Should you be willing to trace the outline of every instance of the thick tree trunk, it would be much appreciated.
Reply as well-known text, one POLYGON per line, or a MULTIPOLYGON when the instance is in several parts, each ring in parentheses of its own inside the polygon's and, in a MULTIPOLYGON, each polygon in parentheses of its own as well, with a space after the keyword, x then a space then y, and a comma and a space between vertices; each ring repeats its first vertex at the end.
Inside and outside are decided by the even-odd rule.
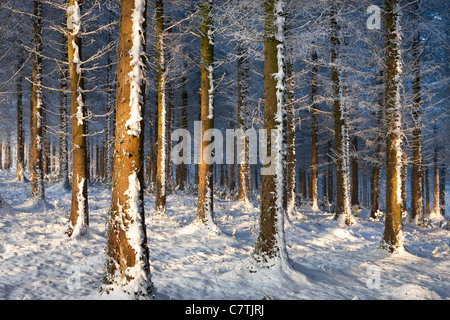
MULTIPOLYGON (((213 13, 213 0, 201 0, 201 15, 202 19, 201 26, 201 54, 202 58, 201 71, 201 122, 202 128, 200 137, 204 137, 207 130, 214 128, 214 89, 213 85, 214 75, 214 60, 213 27, 212 13, 213 13)), ((204 153, 208 145, 202 138, 201 145, 201 154, 199 168, 198 201, 197 217, 196 219, 198 223, 211 226, 214 217, 213 204, 213 164, 209 162, 211 155, 204 153)))
POLYGON ((31 168, 31 197, 42 200, 44 199, 43 168, 43 127, 42 120, 43 116, 42 85, 42 10, 42 2, 39 0, 34 0, 34 14, 35 18, 34 25, 34 51, 33 74, 32 97, 32 124, 31 147, 31 152, 32 156, 30 170, 31 168))
POLYGON ((283 124, 285 79, 284 66, 284 16, 285 5, 283 0, 265 0, 265 44, 264 55, 265 59, 264 68, 264 128, 268 134, 267 152, 271 154, 271 162, 262 168, 261 209, 259 223, 259 231, 252 257, 260 266, 269 267, 281 263, 287 258, 284 236, 283 181, 282 155, 283 151, 283 124))
POLYGON ((68 11, 68 49, 70 80, 72 120, 72 150, 73 155, 72 164, 72 199, 71 212, 68 229, 66 233, 69 237, 76 236, 81 236, 87 233, 87 227, 89 223, 88 215, 87 166, 86 125, 85 118, 86 114, 84 102, 84 82, 81 70, 81 60, 82 62, 80 33, 81 21, 81 1, 74 0, 70 0, 68 11))
POLYGON ((120 25, 118 56, 118 82, 116 102, 116 120, 115 133, 116 141, 114 149, 113 182, 112 198, 108 223, 107 272, 104 279, 104 285, 101 290, 104 295, 114 291, 128 298, 142 299, 150 297, 155 293, 151 281, 143 198, 143 144, 144 84, 144 78, 145 72, 143 58, 145 50, 145 26, 146 8, 144 0, 121 0, 120 25))
POLYGON ((391 252, 395 252, 403 248, 402 215, 401 182, 402 153, 401 146, 402 142, 401 135, 401 117, 400 90, 401 63, 400 50, 399 11, 397 0, 385 0, 386 9, 385 18, 386 22, 385 37, 385 63, 386 67, 385 82, 386 138, 386 211, 385 230, 381 247, 391 252))

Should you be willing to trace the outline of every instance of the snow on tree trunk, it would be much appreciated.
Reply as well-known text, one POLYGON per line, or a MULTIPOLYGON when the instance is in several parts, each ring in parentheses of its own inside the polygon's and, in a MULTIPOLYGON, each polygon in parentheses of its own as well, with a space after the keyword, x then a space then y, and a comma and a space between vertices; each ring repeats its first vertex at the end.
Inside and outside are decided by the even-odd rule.
POLYGON ((68 51, 70 82, 71 99, 72 121, 72 150, 73 155, 72 178, 72 196, 71 213, 69 221, 69 225, 66 234, 70 237, 77 237, 87 234, 89 221, 88 216, 88 193, 86 180, 88 179, 87 172, 87 162, 86 127, 84 97, 84 81, 81 66, 82 62, 81 49, 81 1, 74 0, 70 0, 67 11, 68 39, 68 51))
POLYGON ((265 5, 265 47, 264 54, 265 58, 264 71, 264 128, 271 137, 268 141, 267 148, 272 154, 272 162, 262 167, 262 180, 261 209, 259 221, 259 231, 252 257, 255 262, 260 266, 269 268, 275 265, 284 265, 288 260, 284 236, 283 183, 283 168, 282 164, 283 154, 283 123, 285 84, 285 65, 284 49, 285 3, 281 0, 266 0, 265 5))
POLYGON ((402 213, 401 180, 402 156, 401 106, 400 95, 400 79, 402 71, 400 47, 401 47, 401 38, 399 26, 399 10, 397 0, 385 0, 386 11, 385 18, 386 22, 385 31, 385 64, 386 68, 385 79, 385 101, 386 133, 386 214, 384 235, 382 240, 381 247, 391 252, 400 252, 403 248, 402 213))
POLYGON ((312 68, 311 91, 312 104, 311 111, 311 188, 312 210, 317 211, 319 210, 318 203, 318 121, 317 116, 318 110, 318 106, 316 101, 318 92, 318 66, 317 62, 318 58, 317 51, 316 47, 312 53, 312 68))
POLYGON ((434 130, 434 136, 435 142, 434 146, 433 167, 433 206, 431 212, 431 216, 435 217, 439 217, 440 215, 440 195, 439 188, 440 190, 439 183, 439 175, 438 154, 437 129, 435 125, 434 130))
POLYGON ((336 211, 334 219, 342 219, 348 225, 355 223, 351 215, 349 191, 349 148, 348 125, 347 127, 348 118, 344 96, 344 90, 342 81, 341 70, 339 66, 339 48, 340 44, 339 29, 336 18, 337 11, 335 5, 333 5, 331 16, 331 28, 332 32, 331 37, 332 48, 331 55, 331 74, 333 85, 333 96, 334 122, 336 157, 336 183, 337 187, 336 200, 336 211))
POLYGON ((101 290, 102 294, 110 294, 114 297, 133 299, 146 299, 155 294, 151 280, 145 221, 143 197, 143 133, 144 79, 144 67, 143 56, 145 52, 145 34, 146 0, 121 0, 119 45, 118 50, 119 57, 117 78, 118 82, 116 102, 116 116, 114 156, 112 197, 108 223, 107 270, 101 290))
MULTIPOLYGON (((17 135, 16 140, 17 138, 16 151, 16 177, 17 181, 24 181, 24 145, 23 122, 22 87, 22 83, 23 79, 20 74, 17 83, 17 135)), ((24 62, 23 59, 23 53, 20 49, 18 57, 18 69, 20 70, 24 62)))
MULTIPOLYGON (((247 58, 243 56, 244 52, 242 44, 238 44, 238 53, 239 57, 237 62, 238 84, 238 102, 237 119, 238 129, 245 133, 248 128, 249 115, 248 108, 248 74, 249 70, 247 58)), ((242 154, 238 154, 238 182, 239 190, 238 199, 242 202, 249 202, 250 186, 250 177, 249 154, 249 144, 248 137, 244 137, 242 154)))
MULTIPOLYGON (((414 36, 412 47, 413 55, 413 59, 412 66, 414 74, 413 85, 413 108, 412 112, 413 120, 413 139, 412 146, 413 150, 411 186, 411 214, 410 219, 417 224, 421 224, 423 221, 424 208, 423 207, 423 181, 422 162, 421 139, 421 82, 420 59, 421 48, 420 45, 420 32, 417 30, 414 36)), ((419 17, 419 3, 416 3, 414 7, 415 14, 419 17)))
MULTIPOLYGON (((60 132, 59 139, 59 178, 64 188, 69 189, 70 187, 68 171, 69 170, 68 163, 68 144, 67 137, 68 133, 67 114, 68 113, 67 106, 67 96, 66 92, 67 88, 66 74, 65 74, 64 70, 61 70, 60 79, 60 88, 61 90, 59 94, 60 105, 59 109, 60 113, 60 121, 59 128, 60 132)), ((63 52, 63 61, 67 54, 63 52)))
MULTIPOLYGON (((202 58, 201 69, 201 123, 202 127, 201 132, 201 137, 204 137, 206 131, 214 128, 214 110, 213 106, 214 78, 214 69, 213 65, 214 61, 213 22, 212 14, 213 14, 213 0, 201 0, 201 15, 202 19, 201 26, 201 54, 202 58)), ((214 223, 213 198, 213 164, 210 163, 211 154, 205 154, 208 146, 208 145, 202 138, 201 143, 199 171, 198 200, 198 206, 196 220, 196 224, 207 226, 213 232, 217 232, 217 228, 214 223)))
POLYGON ((164 35, 164 16, 163 1, 159 0, 156 3, 156 16, 157 50, 157 60, 158 104, 158 143, 157 166, 156 192, 155 205, 155 214, 160 215, 166 215, 166 149, 167 145, 166 138, 166 120, 167 115, 166 94, 167 71, 165 58, 164 35))
POLYGON ((42 20, 42 2, 39 0, 34 0, 34 14, 35 18, 34 23, 34 52, 33 73, 32 96, 32 119, 31 150, 32 156, 30 169, 31 171, 31 197, 37 199, 42 200, 44 199, 43 168, 43 127, 42 123, 43 113, 42 88, 42 20))

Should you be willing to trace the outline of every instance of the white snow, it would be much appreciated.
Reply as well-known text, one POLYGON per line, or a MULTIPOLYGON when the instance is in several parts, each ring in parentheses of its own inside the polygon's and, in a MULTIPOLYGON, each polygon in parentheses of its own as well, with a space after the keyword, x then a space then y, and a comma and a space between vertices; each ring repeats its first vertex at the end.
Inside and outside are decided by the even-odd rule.
MULTIPOLYGON (((167 197, 167 209, 170 219, 155 217, 148 218, 154 208, 154 196, 145 196, 147 232, 151 261, 152 282, 155 286, 159 299, 266 299, 450 299, 450 231, 438 227, 440 222, 430 220, 426 228, 408 224, 404 225, 405 251, 394 255, 378 249, 384 231, 384 221, 369 221, 369 209, 363 209, 355 219, 359 222, 351 228, 334 221, 332 213, 312 212, 308 206, 297 207, 302 219, 292 219, 285 224, 285 239, 290 261, 290 268, 277 267, 252 273, 247 268, 258 230, 259 203, 253 200, 244 206, 232 200, 215 199, 215 223, 222 232, 212 237, 207 228, 199 228, 191 223, 195 219, 197 197, 193 194, 177 192, 167 197)), ((0 171, 0 187, 2 198, 12 206, 15 210, 0 210, 0 299, 104 299, 110 296, 99 296, 99 291, 105 271, 106 221, 112 193, 99 184, 91 184, 89 194, 91 238, 69 239, 63 235, 70 212, 71 193, 54 182, 46 182, 46 199, 55 205, 46 210, 40 206, 20 207, 29 198, 29 184, 15 181, 15 172, 0 171)), ((128 195, 133 198, 132 187, 128 195)), ((447 203, 447 215, 450 208, 447 203)))
POLYGON ((142 59, 142 55, 144 55, 143 36, 144 32, 142 28, 142 25, 145 20, 144 14, 146 1, 142 0, 135 0, 135 8, 132 17, 133 24, 132 29, 132 48, 129 53, 131 58, 130 66, 131 64, 133 70, 129 73, 130 89, 130 100, 129 104, 131 108, 130 113, 130 117, 126 123, 127 131, 128 135, 139 136, 141 129, 141 123, 142 119, 141 110, 142 101, 141 86, 144 79, 144 73, 143 75, 144 65, 142 59))

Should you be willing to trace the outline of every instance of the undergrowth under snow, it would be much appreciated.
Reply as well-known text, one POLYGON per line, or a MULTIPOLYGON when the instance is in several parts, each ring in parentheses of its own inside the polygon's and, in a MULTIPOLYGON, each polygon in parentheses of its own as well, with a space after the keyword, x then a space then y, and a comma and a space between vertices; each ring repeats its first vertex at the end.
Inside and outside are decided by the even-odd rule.
MULTIPOLYGON (((384 228, 384 222, 369 221, 364 208, 358 215, 356 225, 348 227, 332 220, 333 214, 302 207, 285 222, 285 238, 291 266, 281 266, 268 270, 259 270, 255 273, 249 272, 250 257, 258 230, 259 203, 239 204, 232 200, 214 199, 216 223, 220 231, 216 234, 192 224, 196 215, 196 197, 191 194, 177 193, 167 198, 167 212, 170 218, 150 217, 155 208, 152 194, 145 197, 146 220, 150 254, 152 278, 159 299, 450 299, 450 231, 438 227, 441 221, 431 221, 427 227, 404 226, 406 252, 394 255, 378 249, 384 228)), ((111 194, 102 184, 89 185, 90 229, 88 236, 73 240, 67 238, 64 234, 69 215, 71 193, 55 183, 46 183, 46 205, 27 204, 30 187, 29 183, 15 182, 13 173, 0 172, 0 195, 12 206, 0 209, 0 299, 105 299, 98 292, 104 273, 107 211, 111 194)))

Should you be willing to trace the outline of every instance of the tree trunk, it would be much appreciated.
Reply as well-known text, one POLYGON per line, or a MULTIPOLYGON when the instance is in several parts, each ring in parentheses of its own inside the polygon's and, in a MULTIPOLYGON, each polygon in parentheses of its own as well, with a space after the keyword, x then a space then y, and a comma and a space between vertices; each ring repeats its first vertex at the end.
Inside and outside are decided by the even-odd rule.
POLYGON ((336 65, 339 60, 339 49, 340 43, 338 27, 336 17, 337 11, 334 3, 333 5, 331 20, 331 26, 332 30, 331 39, 332 46, 331 55, 331 60, 332 68, 331 74, 333 85, 333 100, 335 141, 336 155, 336 183, 337 187, 336 200, 336 211, 334 219, 339 219, 343 218, 347 225, 353 224, 350 207, 349 187, 348 144, 347 111, 344 102, 342 98, 343 94, 343 87, 340 68, 336 65))
MULTIPOLYGON (((16 147, 16 178, 19 182, 24 180, 24 148, 23 125, 23 115, 22 96, 23 98, 22 89, 22 83, 23 79, 20 74, 17 81, 17 133, 16 142, 17 140, 16 147)), ((20 69, 24 63, 23 58, 23 53, 20 49, 18 57, 18 68, 20 69)))
POLYGON ((164 7, 163 0, 156 0, 156 26, 157 48, 157 63, 158 97, 158 139, 157 172, 156 187, 155 210, 155 214, 160 215, 166 215, 166 187, 167 183, 166 170, 166 160, 167 156, 166 151, 166 119, 167 115, 166 96, 166 88, 167 74, 165 58, 164 35, 164 7))
POLYGON ((311 113, 311 144, 312 148, 311 153, 311 191, 312 209, 315 211, 319 210, 318 205, 318 118, 317 120, 318 112, 318 106, 316 101, 318 92, 318 58, 317 49, 314 44, 312 55, 312 68, 311 91, 312 102, 311 113))
POLYGON ((34 51, 33 74, 32 97, 32 121, 31 150, 32 156, 30 170, 31 168, 31 197, 41 200, 44 200, 43 167, 43 129, 42 120, 43 116, 42 85, 42 30, 42 2, 39 0, 34 0, 34 14, 35 18, 34 23, 34 51))
POLYGON ((440 195, 439 199, 440 201, 440 212, 442 217, 445 217, 445 198, 446 194, 445 189, 446 184, 445 186, 446 168, 444 160, 441 164, 440 173, 440 191, 439 189, 440 195))
POLYGON ((433 168, 433 205, 432 209, 431 214, 437 216, 440 214, 440 208, 439 175, 438 154, 437 132, 437 128, 435 125, 434 130, 435 145, 434 147, 433 168))
POLYGON ((382 127, 384 123, 384 113, 382 109, 383 102, 380 100, 380 108, 377 113, 377 126, 378 130, 376 138, 376 148, 374 156, 376 158, 374 159, 375 163, 372 170, 371 187, 371 211, 370 215, 372 219, 378 219, 376 214, 379 209, 379 205, 380 187, 381 181, 382 159, 382 150, 383 138, 382 127))
POLYGON ((283 152, 283 124, 285 79, 284 68, 284 25, 285 5, 283 0, 265 0, 265 7, 264 82, 264 128, 270 138, 267 142, 267 155, 270 149, 271 162, 263 166, 262 173, 261 209, 259 223, 259 231, 252 257, 259 265, 269 268, 276 264, 283 263, 287 257, 284 234, 283 185, 283 170, 282 166, 283 152))
POLYGON ((402 153, 402 159, 401 178, 401 187, 402 207, 402 212, 406 212, 407 210, 407 194, 406 190, 407 186, 407 158, 406 153, 402 153))
POLYGON ((85 118, 86 114, 84 102, 84 80, 81 71, 81 64, 82 60, 80 31, 81 25, 81 1, 74 0, 70 0, 68 11, 68 51, 70 80, 72 123, 72 147, 73 153, 72 166, 72 199, 71 212, 68 229, 66 233, 69 237, 84 236, 87 232, 87 227, 89 223, 88 214, 87 169, 86 123, 85 118))
POLYGON ((145 73, 143 57, 145 52, 145 28, 146 6, 144 0, 121 0, 119 44, 118 49, 118 82, 116 102, 116 116, 113 176, 113 184, 112 197, 108 223, 107 271, 101 293, 106 294, 116 291, 128 298, 141 299, 151 297, 154 292, 153 285, 151 281, 143 198, 143 148, 144 138, 143 134, 144 94, 145 87, 144 83, 145 73))
MULTIPOLYGON (((421 50, 420 43, 420 34, 417 30, 412 44, 413 58, 413 65, 412 67, 414 72, 413 89, 413 109, 412 113, 413 119, 413 134, 412 151, 413 155, 412 164, 411 195, 411 214, 410 219, 417 224, 421 224, 423 220, 423 179, 422 165, 421 142, 421 82, 420 59, 420 54, 421 50)), ((416 15, 419 15, 419 6, 416 2, 415 9, 416 15)))
MULTIPOLYGON (((188 97, 188 93, 186 89, 186 79, 184 76, 182 79, 181 107, 181 128, 187 130, 188 128, 188 113, 187 109, 188 97)), ((186 163, 182 162, 177 167, 179 177, 177 181, 179 191, 180 190, 185 190, 185 186, 187 181, 187 168, 186 163)))
MULTIPOLYGON (((59 128, 60 132, 59 139, 59 179, 62 183, 62 185, 65 189, 69 189, 70 185, 68 171, 69 173, 68 152, 68 143, 67 139, 68 133, 68 128, 67 119, 68 115, 67 104, 67 95, 65 91, 67 90, 67 80, 65 70, 62 69, 60 75, 60 86, 59 99, 60 105, 59 109, 60 113, 60 121, 59 128)), ((64 57, 67 53, 63 53, 64 57)))
MULTIPOLYGON (((237 123, 238 129, 245 133, 248 128, 248 120, 249 116, 248 109, 248 73, 249 69, 247 59, 244 55, 244 51, 241 43, 238 46, 238 52, 237 71, 238 77, 237 81, 238 90, 237 123)), ((243 137, 244 141, 240 141, 243 145, 243 154, 237 154, 238 164, 238 200, 242 202, 248 202, 250 193, 249 191, 250 185, 249 148, 249 141, 248 137, 244 135, 243 137)))
POLYGON ((360 203, 359 196, 359 174, 358 151, 358 137, 355 135, 352 139, 352 144, 351 167, 351 203, 352 207, 357 206, 359 207, 360 203))
MULTIPOLYGON (((213 63, 214 63, 213 26, 212 14, 213 14, 213 0, 201 0, 201 15, 202 19, 201 26, 201 54, 202 58, 201 69, 201 122, 202 128, 200 137, 204 137, 207 130, 214 128, 214 97, 213 93, 214 89, 213 84, 214 75, 213 74, 214 68, 213 63)), ((201 143, 201 154, 199 168, 198 203, 197 217, 196 219, 198 223, 206 225, 213 224, 214 213, 213 208, 213 164, 208 162, 210 155, 204 152, 208 145, 202 138, 201 143)))
POLYGON ((385 0, 385 19, 386 23, 385 30, 385 63, 386 67, 385 82, 386 152, 386 215, 384 235, 381 247, 391 252, 395 252, 403 248, 402 215, 401 182, 401 177, 402 153, 401 146, 402 142, 401 135, 401 117, 400 90, 401 63, 400 50, 399 11, 397 0, 385 0))
POLYGON ((328 144, 327 160, 328 164, 327 172, 328 176, 328 189, 327 191, 328 201, 330 204, 333 203, 334 197, 334 192, 333 173, 333 164, 331 156, 331 141, 329 141, 328 144))
POLYGON ((431 208, 430 193, 430 185, 429 172, 429 168, 427 165, 425 168, 425 182, 426 204, 426 208, 425 212, 428 216, 431 212, 431 208))

